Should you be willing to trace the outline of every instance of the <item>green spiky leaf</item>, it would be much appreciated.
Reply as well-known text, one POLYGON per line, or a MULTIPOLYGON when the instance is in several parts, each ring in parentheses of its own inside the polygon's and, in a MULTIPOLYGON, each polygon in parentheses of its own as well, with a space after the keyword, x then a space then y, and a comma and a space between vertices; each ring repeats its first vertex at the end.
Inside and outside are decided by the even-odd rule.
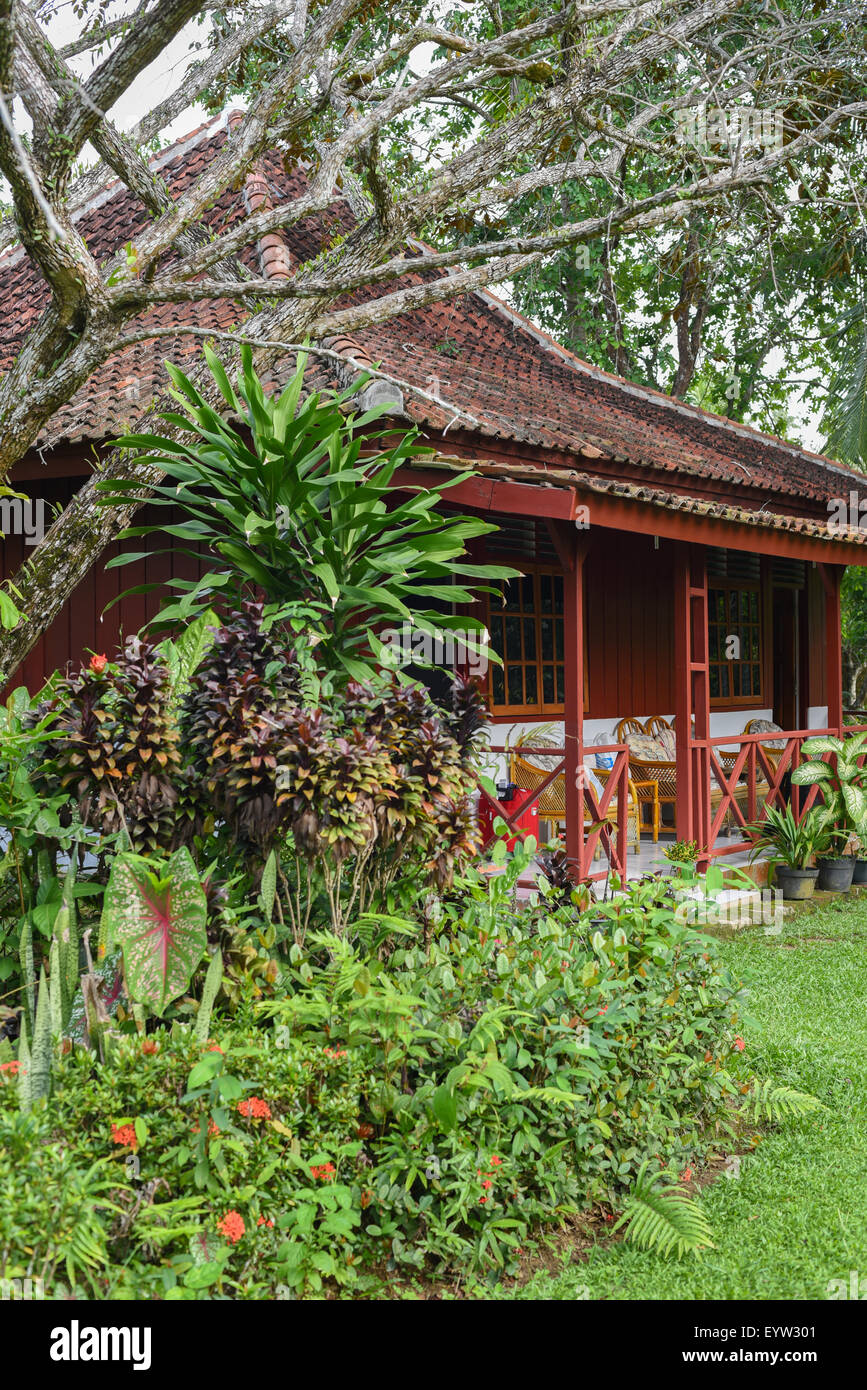
POLYGON ((202 996, 193 1034, 198 1042, 205 1043, 209 1037, 210 1023, 214 1002, 222 980, 223 972, 223 964, 222 955, 218 948, 210 962, 204 983, 202 996))
POLYGON ((40 972, 39 985, 30 1061, 30 1088, 31 1100, 35 1101, 47 1098, 51 1088, 52 1040, 50 995, 44 968, 40 972))

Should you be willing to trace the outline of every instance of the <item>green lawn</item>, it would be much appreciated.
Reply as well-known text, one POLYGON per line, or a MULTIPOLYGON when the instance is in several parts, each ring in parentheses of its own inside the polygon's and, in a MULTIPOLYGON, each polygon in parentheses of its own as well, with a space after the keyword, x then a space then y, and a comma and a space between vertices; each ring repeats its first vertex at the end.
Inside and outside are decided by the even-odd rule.
POLYGON ((714 1232, 716 1249, 678 1261, 636 1251, 623 1243, 600 1241, 584 1263, 570 1265, 558 1276, 540 1275, 522 1289, 494 1296, 525 1299, 825 1299, 829 1279, 848 1278, 852 1269, 867 1277, 867 898, 839 900, 788 919, 780 937, 765 936, 761 928, 745 929, 723 946, 727 958, 750 986, 749 1018, 742 1030, 756 1073, 813 1093, 829 1107, 827 1112, 798 1119, 766 1132, 756 1151, 742 1160, 739 1178, 723 1179, 704 1189, 702 1199, 714 1232))

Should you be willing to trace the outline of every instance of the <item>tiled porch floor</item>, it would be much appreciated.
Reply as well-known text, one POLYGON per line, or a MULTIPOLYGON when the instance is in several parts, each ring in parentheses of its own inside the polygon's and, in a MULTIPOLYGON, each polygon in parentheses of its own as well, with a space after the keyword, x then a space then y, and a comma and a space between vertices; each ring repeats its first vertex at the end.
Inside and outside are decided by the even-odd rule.
MULTIPOLYGON (((630 848, 627 859, 627 873, 629 878, 637 878, 645 874, 667 867, 668 863, 663 854, 664 846, 673 844, 677 838, 672 834, 668 835, 661 834, 658 841, 655 845, 650 835, 641 838, 639 851, 630 848)), ((744 841, 744 851, 725 855, 721 862, 724 867, 744 867, 749 863, 750 845, 744 841)), ((733 835, 729 838, 724 836, 719 837, 716 843, 716 848, 728 848, 741 842, 740 837, 733 835)), ((597 867, 603 867, 601 860, 597 862, 597 867)))
MULTIPOLYGON (((674 843, 677 837, 673 834, 661 832, 658 840, 655 844, 649 832, 646 836, 642 835, 638 851, 630 844, 627 860, 627 879, 637 879, 670 866, 663 853, 665 847, 674 843)), ((749 863, 750 852, 749 845, 745 843, 745 850, 726 855, 718 861, 723 868, 746 868, 749 863)), ((733 835, 729 838, 723 835, 716 842, 718 848, 734 847, 739 841, 739 837, 733 835)), ((600 851, 599 858, 593 861, 591 872, 605 871, 605 852, 600 851)), ((530 887, 539 871, 535 866, 532 875, 528 872, 521 884, 530 887)))

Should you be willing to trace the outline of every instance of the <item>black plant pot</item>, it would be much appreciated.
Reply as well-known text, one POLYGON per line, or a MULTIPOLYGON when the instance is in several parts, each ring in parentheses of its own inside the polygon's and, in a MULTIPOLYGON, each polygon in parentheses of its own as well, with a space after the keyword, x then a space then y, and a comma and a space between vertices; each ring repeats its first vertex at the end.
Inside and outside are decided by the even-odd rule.
POLYGON ((853 879, 853 885, 863 885, 867 884, 867 858, 856 858, 853 879))
POLYGON ((821 890, 844 893, 848 891, 852 884, 856 861, 851 855, 834 858, 823 858, 818 860, 819 873, 817 886, 821 890))
POLYGON ((819 872, 818 868, 797 868, 780 864, 775 867, 774 878, 774 885, 782 891, 784 900, 804 900, 812 897, 819 872))

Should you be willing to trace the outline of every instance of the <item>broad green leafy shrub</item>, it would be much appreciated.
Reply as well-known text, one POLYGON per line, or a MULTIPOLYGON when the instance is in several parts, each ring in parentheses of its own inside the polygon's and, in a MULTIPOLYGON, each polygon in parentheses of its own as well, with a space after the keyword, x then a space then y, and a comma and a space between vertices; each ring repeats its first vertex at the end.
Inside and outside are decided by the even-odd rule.
POLYGON ((187 1297, 245 1274, 244 1286, 233 1287, 233 1297, 283 1283, 289 1290, 317 1290, 325 1277, 342 1284, 355 1278, 354 1238, 366 1203, 367 1179, 362 1123, 363 1058, 344 1049, 294 1041, 284 1049, 260 1029, 201 1046, 189 1028, 178 1026, 143 1036, 118 1039, 106 1064, 79 1047, 56 1061, 53 1103, 28 1117, 17 1115, 15 1085, 0 1081, 0 1141, 19 1131, 20 1171, 2 1178, 6 1227, 16 1232, 5 1258, 17 1273, 28 1247, 44 1229, 44 1264, 52 1270, 71 1248, 74 1257, 68 1278, 95 1270, 111 1287, 120 1265, 131 1269, 135 1291, 187 1297), (57 1221, 46 1223, 43 1193, 57 1201, 57 1221), (117 1218, 109 1222, 99 1214, 109 1199, 116 1203, 117 1218), (57 1195, 61 1179, 68 1185, 62 1199, 57 1195), (55 1164, 58 1176, 41 1178, 55 1164))
MULTIPOLYGON (((338 681, 371 679, 384 659, 378 633, 384 617, 421 634, 482 634, 483 622, 452 609, 475 601, 480 582, 513 577, 514 569, 473 562, 466 543, 498 528, 481 518, 444 514, 450 488, 472 472, 414 492, 404 500, 391 486, 396 470, 417 455, 431 452, 417 443, 418 429, 402 434, 372 426, 389 408, 380 405, 358 417, 344 414, 359 383, 339 395, 304 392, 305 354, 299 354, 297 370, 282 393, 267 393, 244 346, 235 386, 210 347, 203 354, 232 419, 243 422, 243 434, 207 404, 195 385, 170 363, 171 393, 184 415, 172 412, 162 417, 183 429, 183 441, 151 434, 128 436, 117 442, 158 465, 166 479, 149 490, 151 505, 181 512, 181 523, 172 525, 172 535, 193 552, 205 572, 199 581, 174 581, 183 597, 163 610, 162 619, 184 622, 214 601, 237 607, 254 593, 286 608, 303 603, 321 633, 324 663, 338 681)), ((140 485, 113 480, 98 484, 105 504, 126 506, 140 485)), ((120 538, 158 534, 160 547, 165 543, 161 526, 145 524, 126 529, 120 538)), ((130 555, 119 555, 108 566, 129 564, 130 555)))
POLYGON ((126 1181, 122 1169, 115 1173, 104 1155, 78 1144, 75 1136, 58 1133, 45 1107, 31 1114, 22 1114, 15 1105, 16 1089, 7 1079, 0 1082, 0 1280, 30 1278, 44 1280, 46 1297, 62 1296, 58 1281, 81 1284, 91 1294, 94 1280, 109 1263, 109 1229, 120 1208, 126 1181))
POLYGON ((572 908, 541 903, 524 916, 510 908, 509 869, 501 879, 469 887, 441 923, 429 946, 396 944, 387 964, 331 938, 328 964, 322 965, 322 940, 312 941, 310 952, 295 951, 290 993, 262 1007, 285 1036, 320 1037, 365 1057, 369 1079, 366 1120, 372 1127, 371 1204, 364 1229, 390 1243, 390 1256, 397 1264, 507 1265, 531 1226, 600 1201, 617 1205, 643 1168, 677 1171, 729 1129, 729 1100, 742 1089, 729 1073, 741 992, 718 958, 714 941, 677 922, 668 884, 642 885, 578 918, 572 908))
MULTIPOLYGON (((293 1294, 318 1292, 324 1279, 352 1287, 375 1271, 509 1270, 533 1229, 599 1202, 621 1209, 636 1181, 663 1202, 654 1185, 709 1150, 730 1125, 731 1100, 746 1088, 730 1071, 741 990, 719 963, 714 942, 677 921, 670 883, 643 884, 580 915, 559 893, 517 912, 512 896, 520 855, 496 877, 460 882, 423 944, 413 926, 395 919, 364 926, 356 945, 336 934, 310 933, 276 983, 282 995, 256 1005, 263 1026, 239 1028, 204 1046, 185 1026, 116 1039, 105 1064, 79 1048, 58 1059, 49 1115, 52 1135, 66 1137, 78 1165, 108 1159, 135 1195, 122 1202, 130 1218, 111 1229, 110 1256, 138 1291, 188 1299, 219 1290, 253 1298, 281 1287, 293 1294)), ((687 1248, 691 1230, 678 1228, 678 1248, 687 1248)))

